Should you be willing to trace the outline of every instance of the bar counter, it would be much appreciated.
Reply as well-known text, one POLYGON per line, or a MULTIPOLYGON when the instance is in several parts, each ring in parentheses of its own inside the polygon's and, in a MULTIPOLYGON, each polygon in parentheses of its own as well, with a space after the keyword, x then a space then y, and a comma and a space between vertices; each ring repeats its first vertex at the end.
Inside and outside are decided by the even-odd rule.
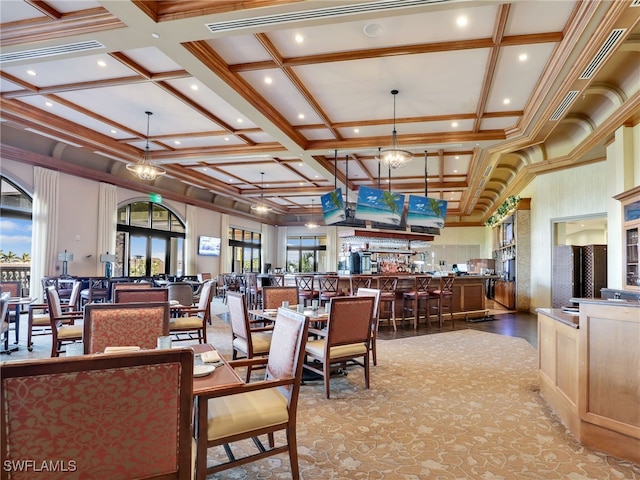
MULTIPOLYGON (((488 280, 501 278, 495 275, 463 275, 455 277, 453 288, 453 313, 459 315, 463 315, 465 319, 469 318, 486 316, 488 312, 486 308, 486 294, 488 280)), ((376 288, 377 278, 385 276, 393 276, 398 277, 395 308, 396 318, 402 318, 402 303, 403 293, 414 289, 416 275, 404 273, 390 274, 357 275, 361 276, 372 276, 371 288, 376 288)), ((349 295, 351 275, 340 275, 339 287, 345 295, 349 295)), ((294 275, 286 275, 285 280, 286 285, 295 285, 294 275)), ((430 287, 437 288, 441 277, 434 276, 430 287)))

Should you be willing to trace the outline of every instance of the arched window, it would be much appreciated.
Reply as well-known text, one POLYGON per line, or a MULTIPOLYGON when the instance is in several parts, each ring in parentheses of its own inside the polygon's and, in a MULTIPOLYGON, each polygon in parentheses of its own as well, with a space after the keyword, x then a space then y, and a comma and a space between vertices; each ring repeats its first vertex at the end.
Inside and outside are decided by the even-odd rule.
POLYGON ((23 190, 4 176, 0 176, 0 281, 21 281, 24 295, 28 293, 28 286, 30 271, 31 255, 32 205, 32 198, 23 190))
POLYGON ((118 210, 118 218, 116 248, 115 276, 146 277, 161 275, 183 275, 185 226, 178 216, 167 208, 159 204, 145 201, 137 201, 121 206, 118 210))

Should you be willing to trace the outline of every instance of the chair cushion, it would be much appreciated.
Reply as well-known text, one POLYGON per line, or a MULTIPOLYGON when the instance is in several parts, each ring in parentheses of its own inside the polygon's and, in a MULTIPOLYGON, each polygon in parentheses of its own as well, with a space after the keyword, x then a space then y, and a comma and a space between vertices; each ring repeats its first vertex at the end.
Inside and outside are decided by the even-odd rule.
MULTIPOLYGON (((34 314, 32 317, 32 326, 49 326, 50 324, 50 318, 49 314, 34 314)), ((68 320, 64 322, 68 324, 68 320)))
POLYGON ((275 388, 260 390, 210 399, 208 403, 208 440, 212 441, 222 437, 239 434, 261 428, 281 424, 287 422, 289 417, 286 398, 275 388))
POLYGON ((395 292, 381 292, 380 297, 381 300, 387 300, 387 301, 391 300, 395 300, 396 296, 395 292))
POLYGON ((169 322, 170 330, 175 329, 196 329, 203 328, 203 319, 199 317, 195 316, 188 316, 190 317, 185 317, 171 318, 169 322))
MULTIPOLYGON (((330 349, 330 355, 331 359, 339 358, 345 356, 354 356, 366 354, 367 349, 365 343, 357 343, 359 344, 354 344, 335 346, 330 349)), ((318 358, 324 358, 325 340, 323 339, 314 340, 308 341, 305 350, 310 354, 318 358)))
MULTIPOLYGON (((260 332, 252 333, 253 353, 259 355, 268 353, 270 348, 272 335, 271 334, 260 332)), ((246 339, 237 337, 233 341, 233 347, 237 350, 246 354, 248 349, 246 339)))
POLYGON ((64 325, 59 328, 57 334, 58 340, 62 340, 70 338, 81 338, 83 333, 83 329, 82 325, 78 326, 79 325, 64 325))

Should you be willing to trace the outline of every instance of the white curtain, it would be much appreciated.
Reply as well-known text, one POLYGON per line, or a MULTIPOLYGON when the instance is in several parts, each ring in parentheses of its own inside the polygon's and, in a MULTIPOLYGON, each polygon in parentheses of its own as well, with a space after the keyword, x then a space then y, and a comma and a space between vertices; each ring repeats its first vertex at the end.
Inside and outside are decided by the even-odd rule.
POLYGON ((188 204, 186 207, 186 222, 185 245, 185 275, 197 275, 197 251, 198 247, 197 226, 197 207, 188 204))
POLYGON ((59 176, 58 172, 34 166, 34 191, 32 209, 32 236, 31 259, 30 294, 32 298, 44 300, 41 280, 43 276, 55 275, 56 271, 57 249, 59 186, 59 176))
POLYGON ((117 222, 117 187, 111 184, 99 183, 98 218, 97 256, 97 271, 98 275, 104 275, 104 265, 100 260, 100 255, 107 253, 111 254, 115 254, 116 246, 117 222))
POLYGON ((229 214, 221 214, 221 230, 220 228, 221 236, 220 270, 219 274, 220 273, 226 273, 231 271, 231 260, 233 260, 229 258, 229 240, 228 236, 229 228, 229 214))

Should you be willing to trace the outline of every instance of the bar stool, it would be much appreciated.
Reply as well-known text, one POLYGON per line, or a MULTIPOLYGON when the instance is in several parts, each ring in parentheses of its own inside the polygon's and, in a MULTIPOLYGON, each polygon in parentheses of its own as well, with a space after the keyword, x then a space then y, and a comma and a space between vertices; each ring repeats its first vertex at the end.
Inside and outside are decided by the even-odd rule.
POLYGON ((295 278, 296 285, 298 288, 298 294, 299 302, 306 306, 307 300, 312 301, 319 298, 319 291, 314 289, 314 275, 296 275, 295 278))
POLYGON ((428 327, 429 323, 429 311, 430 289, 430 284, 432 280, 432 276, 421 275, 415 277, 415 282, 413 290, 403 293, 402 321, 404 322, 406 313, 408 312, 410 317, 414 316, 414 329, 416 329, 420 319, 420 302, 424 301, 424 312, 428 327))
MULTIPOLYGON (((429 297, 430 300, 436 300, 436 304, 435 309, 437 310, 439 325, 440 329, 443 324, 442 314, 444 309, 443 303, 446 301, 448 302, 449 311, 452 324, 452 330, 454 327, 453 304, 453 286, 455 277, 451 276, 441 278, 439 288, 430 292, 429 297)), ((434 309, 434 307, 430 307, 430 309, 434 309)))
POLYGON ((342 296, 342 291, 339 290, 339 275, 323 275, 317 277, 318 283, 319 295, 319 299, 321 306, 328 302, 333 298, 337 297, 342 296))
POLYGON ((371 276, 357 275, 352 275, 350 278, 350 290, 349 294, 352 296, 357 295, 358 288, 371 288, 372 278, 371 276))
POLYGON ((269 286, 285 287, 285 275, 283 274, 269 274, 268 278, 269 280, 269 286))
POLYGON ((394 330, 397 330, 396 324, 395 311, 396 289, 397 289, 398 277, 394 276, 383 276, 378 278, 378 288, 381 292, 379 301, 381 309, 386 303, 389 315, 388 319, 392 321, 394 330))

